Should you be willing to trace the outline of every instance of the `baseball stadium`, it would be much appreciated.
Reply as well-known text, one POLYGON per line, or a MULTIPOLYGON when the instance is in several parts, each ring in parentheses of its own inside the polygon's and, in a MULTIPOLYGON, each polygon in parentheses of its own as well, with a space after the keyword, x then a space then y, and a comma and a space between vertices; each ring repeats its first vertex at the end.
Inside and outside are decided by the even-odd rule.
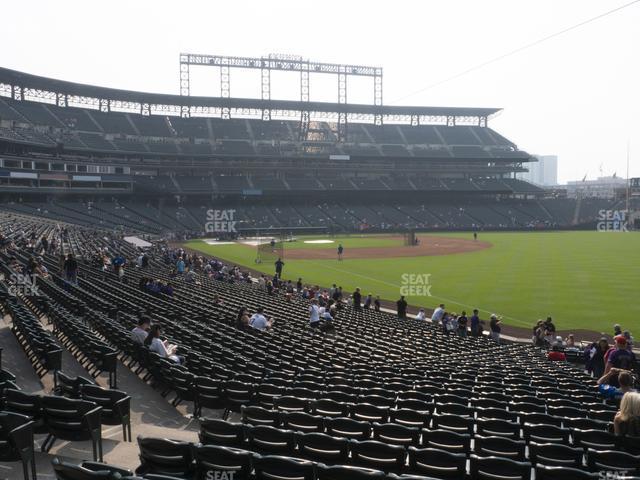
POLYGON ((0 478, 78 480, 262 480, 631 479, 640 476, 640 417, 628 417, 639 376, 630 330, 639 328, 640 306, 633 300, 640 281, 640 179, 630 179, 610 197, 570 196, 561 188, 548 188, 520 179, 538 159, 491 127, 501 108, 384 105, 382 67, 319 62, 291 55, 248 57, 182 53, 179 57, 179 94, 132 91, 0 68, 0 472, 0 478), (232 97, 230 85, 238 70, 258 72, 257 98, 232 97), (299 83, 299 100, 272 99, 273 81, 284 71, 299 83), (219 96, 193 94, 194 69, 221 76, 219 96), (318 74, 335 81, 337 102, 313 102, 308 94, 318 74), (347 90, 351 77, 370 82, 370 103, 350 103, 347 90))

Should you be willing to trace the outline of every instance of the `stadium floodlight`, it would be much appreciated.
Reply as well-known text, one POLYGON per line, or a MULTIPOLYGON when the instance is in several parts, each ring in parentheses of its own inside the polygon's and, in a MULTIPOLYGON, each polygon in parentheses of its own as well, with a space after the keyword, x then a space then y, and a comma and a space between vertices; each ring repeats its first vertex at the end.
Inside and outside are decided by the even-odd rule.
MULTIPOLYGON (((190 66, 212 66, 221 69, 221 74, 225 74, 225 86, 221 86, 221 97, 229 98, 230 82, 229 68, 237 68, 261 70, 263 72, 261 86, 264 100, 264 90, 270 91, 270 75, 264 73, 275 70, 300 72, 301 76, 307 74, 307 80, 306 87, 309 88, 308 81, 308 72, 313 72, 338 76, 339 103, 346 103, 347 95, 347 76, 373 77, 373 100, 372 105, 382 106, 382 87, 383 69, 379 67, 319 62, 311 61, 300 56, 291 54, 272 53, 265 57, 244 57, 182 53, 179 56, 180 70, 180 96, 191 96, 190 66)), ((303 92, 301 87, 300 97, 302 101, 309 101, 308 93, 303 92)))

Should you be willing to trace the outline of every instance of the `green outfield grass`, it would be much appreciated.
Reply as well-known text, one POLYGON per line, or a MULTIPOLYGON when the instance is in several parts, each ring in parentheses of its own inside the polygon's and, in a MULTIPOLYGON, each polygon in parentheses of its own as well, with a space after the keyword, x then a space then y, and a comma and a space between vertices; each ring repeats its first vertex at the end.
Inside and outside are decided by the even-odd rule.
MULTIPOLYGON (((451 311, 479 308, 484 315, 493 312, 503 315, 506 324, 523 327, 531 326, 537 319, 552 315, 559 329, 585 329, 609 332, 615 322, 634 330, 640 325, 640 303, 635 301, 640 283, 640 235, 632 233, 563 232, 481 233, 479 239, 494 244, 491 248, 474 252, 442 256, 366 259, 348 259, 349 249, 383 245, 370 243, 382 241, 398 245, 402 242, 383 237, 338 237, 332 246, 296 243, 294 248, 336 248, 338 242, 344 243, 346 260, 287 260, 285 256, 284 278, 302 277, 305 282, 327 286, 337 283, 349 292, 359 285, 365 295, 370 292, 384 299, 395 300, 399 297, 404 275, 429 274, 431 296, 407 296, 411 305, 432 308, 443 301, 451 311)), ((202 252, 267 273, 273 274, 273 264, 255 264, 256 250, 242 245, 210 245, 195 239, 186 245, 202 252)), ((447 233, 440 236, 471 238, 471 233, 447 233)))

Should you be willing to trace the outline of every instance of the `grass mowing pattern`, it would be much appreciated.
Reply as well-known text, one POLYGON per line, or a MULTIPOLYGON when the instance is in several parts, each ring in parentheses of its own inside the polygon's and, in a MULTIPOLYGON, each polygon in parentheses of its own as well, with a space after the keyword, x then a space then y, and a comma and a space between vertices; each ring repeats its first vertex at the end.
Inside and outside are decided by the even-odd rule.
MULTIPOLYGON (((448 309, 458 311, 479 308, 486 318, 489 311, 503 315, 505 323, 528 328, 538 319, 551 315, 560 329, 585 329, 608 332, 616 322, 637 329, 640 316, 640 303, 634 301, 640 284, 640 236, 634 233, 562 232, 534 232, 488 233, 481 232, 479 239, 494 244, 491 248, 474 252, 442 256, 393 258, 348 259, 349 248, 372 246, 370 242, 391 240, 383 237, 337 237, 334 244, 319 245, 296 243, 296 248, 336 248, 341 241, 345 248, 345 260, 287 260, 285 255, 284 277, 294 279, 302 277, 304 282, 326 286, 337 283, 349 292, 359 286, 365 295, 371 293, 394 301, 399 297, 403 274, 430 274, 431 297, 408 297, 409 304, 432 308, 443 301, 448 309)), ((255 250, 242 245, 208 245, 198 239, 186 243, 189 248, 270 274, 274 272, 273 264, 255 265, 255 250)), ((447 233, 440 236, 471 238, 471 233, 447 233)), ((400 246, 399 240, 391 243, 400 246)))

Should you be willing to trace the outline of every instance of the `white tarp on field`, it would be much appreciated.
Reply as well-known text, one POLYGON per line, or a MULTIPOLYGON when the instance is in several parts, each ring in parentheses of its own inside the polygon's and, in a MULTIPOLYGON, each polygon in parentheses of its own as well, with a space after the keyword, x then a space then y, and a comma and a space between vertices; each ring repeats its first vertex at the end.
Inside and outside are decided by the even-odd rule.
POLYGON ((256 246, 270 243, 271 241, 277 239, 274 237, 247 237, 247 238, 239 240, 239 243, 245 244, 251 246, 256 246))
POLYGON ((214 239, 206 239, 203 241, 209 245, 231 245, 236 243, 237 242, 229 241, 218 241, 214 239))

